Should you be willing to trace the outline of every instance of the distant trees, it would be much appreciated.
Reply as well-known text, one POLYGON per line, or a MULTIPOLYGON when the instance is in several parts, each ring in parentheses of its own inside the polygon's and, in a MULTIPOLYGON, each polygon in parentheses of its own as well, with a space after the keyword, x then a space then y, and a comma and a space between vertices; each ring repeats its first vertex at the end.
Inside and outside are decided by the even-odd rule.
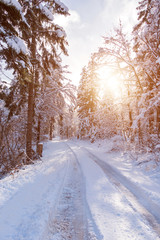
POLYGON ((78 107, 78 115, 80 120, 79 129, 79 134, 81 137, 86 136, 91 137, 89 138, 94 138, 94 130, 96 126, 95 119, 95 113, 97 109, 98 95, 98 77, 96 71, 96 63, 93 55, 90 61, 89 60, 88 66, 83 68, 81 76, 80 84, 79 84, 77 101, 78 107))
POLYGON ((101 47, 97 55, 99 62, 105 64, 111 68, 114 74, 119 80, 121 87, 121 99, 118 103, 120 111, 119 112, 119 121, 124 123, 121 123, 122 133, 123 131, 124 136, 130 136, 131 138, 132 132, 133 117, 135 110, 135 106, 131 105, 130 101, 136 94, 137 88, 140 92, 142 89, 138 73, 136 67, 130 40, 124 32, 122 25, 120 21, 119 27, 115 29, 114 35, 104 37, 104 47, 101 47))

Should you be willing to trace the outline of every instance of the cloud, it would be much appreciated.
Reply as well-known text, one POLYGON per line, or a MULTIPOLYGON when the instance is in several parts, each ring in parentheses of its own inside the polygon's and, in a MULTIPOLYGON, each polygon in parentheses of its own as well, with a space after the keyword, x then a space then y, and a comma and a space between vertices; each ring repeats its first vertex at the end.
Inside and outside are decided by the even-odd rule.
POLYGON ((71 23, 79 23, 80 21, 80 17, 78 13, 74 10, 71 10, 69 11, 70 15, 68 18, 69 19, 68 22, 71 23))
POLYGON ((105 25, 106 25, 109 27, 117 26, 117 25, 120 19, 122 22, 122 23, 126 29, 127 30, 131 29, 135 23, 137 18, 136 7, 137 5, 138 7, 138 1, 140 0, 120 0, 122 1, 116 0, 103 0, 104 2, 104 8, 101 14, 101 18, 105 25))
POLYGON ((61 26, 66 29, 71 26, 73 26, 73 24, 80 24, 80 20, 81 22, 79 14, 74 10, 70 10, 70 12, 69 10, 70 16, 66 16, 66 17, 62 15, 56 15, 55 18, 55 23, 59 24, 61 26))

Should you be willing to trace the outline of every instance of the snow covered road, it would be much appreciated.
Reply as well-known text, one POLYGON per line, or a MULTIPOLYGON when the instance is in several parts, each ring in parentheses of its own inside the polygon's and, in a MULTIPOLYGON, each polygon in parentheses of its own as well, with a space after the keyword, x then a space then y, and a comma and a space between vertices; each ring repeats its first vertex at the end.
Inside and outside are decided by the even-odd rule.
MULTIPOLYGON (((71 143, 72 147, 77 154, 79 160, 81 164, 86 180, 86 185, 87 201, 90 207, 92 215, 103 237, 102 239, 159 239, 160 233, 160 226, 153 215, 144 207, 140 204, 138 200, 141 200, 145 205, 152 202, 145 198, 141 190, 138 188, 128 179, 109 165, 102 161, 92 153, 84 148, 79 146, 74 143, 71 143), (134 196, 132 192, 136 193, 134 196), (145 200, 149 201, 146 203, 145 200), (155 233, 153 233, 155 229, 155 233)), ((154 212, 159 221, 160 213, 159 208, 156 204, 152 203, 153 205, 148 209, 154 209, 154 212)))
POLYGON ((0 181, 0 240, 93 240, 144 240, 158 240, 160 235, 159 227, 160 213, 160 206, 156 203, 146 197, 144 192, 120 172, 119 169, 113 168, 95 155, 91 148, 87 150, 81 145, 81 141, 77 142, 71 141, 61 141, 56 139, 45 144, 45 150, 42 160, 33 165, 28 166, 13 175, 9 175, 0 181))

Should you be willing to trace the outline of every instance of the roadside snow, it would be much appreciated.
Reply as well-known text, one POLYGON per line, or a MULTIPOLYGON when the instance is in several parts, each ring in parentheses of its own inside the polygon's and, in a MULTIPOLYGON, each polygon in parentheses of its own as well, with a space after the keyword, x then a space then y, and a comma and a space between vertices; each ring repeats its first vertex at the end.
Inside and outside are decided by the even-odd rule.
POLYGON ((142 154, 140 157, 140 162, 137 158, 133 159, 131 155, 120 150, 121 146, 123 143, 119 136, 115 138, 102 141, 98 141, 94 143, 90 143, 89 141, 78 141, 78 144, 83 147, 84 147, 89 150, 102 160, 106 162, 116 169, 117 170, 123 175, 125 176, 143 190, 148 196, 150 198, 154 201, 160 206, 160 193, 159 189, 160 183, 160 163, 158 166, 158 164, 154 159, 154 154, 142 154), (149 159, 150 161, 147 160, 149 159))
POLYGON ((0 239, 3 240, 37 240, 42 233, 45 225, 47 222, 49 213, 53 207, 57 199, 57 195, 64 175, 67 162, 65 152, 66 148, 63 143, 57 142, 48 142, 45 146, 43 161, 35 163, 34 165, 28 166, 16 173, 12 176, 8 176, 0 181, 0 210, 1 214, 0 221, 0 239))

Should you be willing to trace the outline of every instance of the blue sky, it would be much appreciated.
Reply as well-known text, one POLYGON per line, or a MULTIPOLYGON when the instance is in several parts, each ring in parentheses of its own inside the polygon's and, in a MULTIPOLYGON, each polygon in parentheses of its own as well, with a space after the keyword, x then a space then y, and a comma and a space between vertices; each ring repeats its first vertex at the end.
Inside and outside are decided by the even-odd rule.
POLYGON ((76 86, 80 79, 80 74, 83 67, 88 63, 91 53, 95 52, 98 48, 98 47, 102 45, 103 41, 102 37, 109 33, 118 23, 119 19, 121 19, 127 31, 131 31, 132 27, 136 21, 137 18, 136 13, 136 8, 138 4, 138 0, 81 0, 61 0, 69 9, 71 14, 68 18, 60 17, 57 22, 62 26, 63 26, 67 34, 67 38, 69 43, 69 47, 68 49, 69 53, 69 57, 64 59, 65 64, 70 65, 69 70, 73 73, 68 76, 76 86))

